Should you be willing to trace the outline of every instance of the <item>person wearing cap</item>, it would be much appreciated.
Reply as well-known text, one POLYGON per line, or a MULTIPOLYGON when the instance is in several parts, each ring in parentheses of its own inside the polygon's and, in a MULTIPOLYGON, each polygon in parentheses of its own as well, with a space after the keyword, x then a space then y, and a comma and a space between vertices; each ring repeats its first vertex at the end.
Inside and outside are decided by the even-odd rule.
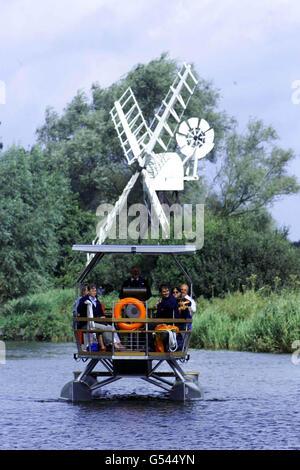
POLYGON ((146 300, 147 300, 152 296, 151 289, 148 283, 145 279, 140 276, 140 269, 138 266, 135 265, 130 268, 131 276, 124 281, 119 295, 120 299, 124 298, 125 296, 123 292, 124 287, 125 288, 146 288, 147 292, 145 301, 146 300))

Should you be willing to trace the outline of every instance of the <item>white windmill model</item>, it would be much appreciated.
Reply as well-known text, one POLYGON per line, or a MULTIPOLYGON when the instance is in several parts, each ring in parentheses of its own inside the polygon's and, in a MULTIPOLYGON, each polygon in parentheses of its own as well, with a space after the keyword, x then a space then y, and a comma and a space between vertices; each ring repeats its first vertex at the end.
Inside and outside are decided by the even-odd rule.
POLYGON ((184 189, 184 180, 198 180, 197 174, 198 160, 206 155, 213 147, 214 131, 204 119, 191 118, 180 124, 181 118, 194 91, 198 82, 192 73, 190 65, 184 64, 182 69, 177 75, 149 128, 130 87, 114 105, 110 113, 122 147, 128 166, 137 161, 139 169, 133 174, 111 212, 97 227, 97 236, 92 244, 103 244, 109 233, 118 214, 120 214, 127 201, 128 196, 140 175, 143 179, 143 185, 149 201, 162 228, 162 233, 169 233, 169 222, 157 195, 156 191, 180 191, 184 189), (178 129, 176 139, 183 157, 182 159, 176 152, 168 152, 169 143, 178 129), (155 153, 153 148, 157 145, 162 149, 162 153, 155 153), (190 169, 193 162, 193 171, 190 176, 190 169))

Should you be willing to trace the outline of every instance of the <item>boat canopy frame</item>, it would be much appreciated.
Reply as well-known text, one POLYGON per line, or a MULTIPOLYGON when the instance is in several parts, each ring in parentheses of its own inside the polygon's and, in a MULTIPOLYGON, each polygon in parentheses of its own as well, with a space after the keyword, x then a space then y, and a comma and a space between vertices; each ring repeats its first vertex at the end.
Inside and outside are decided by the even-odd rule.
POLYGON ((134 254, 145 255, 170 255, 182 272, 190 285, 190 295, 193 296, 193 283, 191 277, 184 268, 181 262, 178 260, 177 255, 191 255, 195 254, 197 250, 195 245, 73 245, 72 250, 94 255, 76 281, 76 294, 78 297, 79 286, 100 261, 105 254, 129 254, 136 255, 134 254))

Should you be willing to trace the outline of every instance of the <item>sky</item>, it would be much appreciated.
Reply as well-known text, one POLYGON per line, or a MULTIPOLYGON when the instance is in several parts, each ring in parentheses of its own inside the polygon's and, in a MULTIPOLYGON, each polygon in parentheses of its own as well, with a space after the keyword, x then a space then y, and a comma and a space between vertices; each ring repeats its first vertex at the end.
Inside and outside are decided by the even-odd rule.
MULTIPOLYGON (((125 75, 138 63, 146 63, 160 56, 162 52, 168 51, 171 58, 183 62, 193 63, 201 77, 211 81, 220 94, 219 108, 237 119, 240 132, 244 132, 249 118, 260 118, 267 125, 272 125, 281 139, 277 142, 282 148, 294 150, 296 157, 289 166, 288 173, 296 175, 300 182, 300 142, 298 138, 300 118, 300 3, 295 0, 114 0, 0 0, 0 122, 0 136, 6 150, 13 142, 29 149, 36 139, 35 131, 43 123, 46 107, 51 106, 60 114, 79 89, 88 92, 94 82, 105 88, 125 75)), ((300 241, 300 220, 299 215, 300 195, 282 197, 270 209, 278 227, 288 227, 290 241, 300 241)))

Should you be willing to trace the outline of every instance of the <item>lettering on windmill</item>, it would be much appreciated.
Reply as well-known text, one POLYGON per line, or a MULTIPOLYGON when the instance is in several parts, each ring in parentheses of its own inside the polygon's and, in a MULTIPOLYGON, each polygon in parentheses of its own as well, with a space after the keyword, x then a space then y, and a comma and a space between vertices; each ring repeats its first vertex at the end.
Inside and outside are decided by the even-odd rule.
POLYGON ((5 82, 1 80, 0 81, 0 104, 5 104, 6 102, 6 91, 5 82))
POLYGON ((194 239, 199 249, 203 246, 203 204, 196 204, 194 219, 192 214, 193 210, 180 206, 178 192, 183 191, 185 182, 199 180, 198 161, 206 156, 214 147, 214 131, 204 119, 193 117, 182 122, 182 117, 194 92, 197 88, 198 81, 193 73, 189 64, 184 63, 183 67, 177 74, 158 110, 154 114, 152 123, 148 126, 132 90, 128 88, 120 98, 115 102, 110 114, 126 160, 128 165, 137 164, 137 170, 132 175, 115 205, 101 204, 96 211, 99 218, 106 213, 105 218, 97 224, 96 237, 92 244, 103 244, 107 237, 116 238, 116 218, 119 218, 119 238, 126 239, 128 234, 133 239, 158 238, 159 226, 164 239, 171 238, 170 220, 174 221, 176 227, 180 227, 176 233, 178 239, 194 239), (144 204, 131 206, 127 212, 127 199, 139 179, 142 180, 144 204), (170 219, 173 206, 179 217, 170 219), (139 217, 127 224, 129 217, 135 216, 140 211, 139 217), (177 143, 178 152, 169 151, 170 143, 174 149, 177 143))

